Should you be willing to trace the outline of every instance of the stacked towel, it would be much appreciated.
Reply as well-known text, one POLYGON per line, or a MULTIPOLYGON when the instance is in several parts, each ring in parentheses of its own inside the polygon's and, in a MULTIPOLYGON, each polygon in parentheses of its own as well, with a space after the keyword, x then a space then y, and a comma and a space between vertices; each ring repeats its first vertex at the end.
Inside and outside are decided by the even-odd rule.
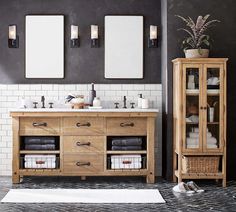
POLYGON ((111 168, 114 169, 139 169, 143 166, 142 165, 141 163, 142 161, 141 155, 112 155, 111 158, 111 168))
POLYGON ((113 138, 112 141, 112 145, 111 149, 114 150, 125 150, 123 151, 132 150, 142 150, 142 138, 138 137, 124 137, 120 138, 113 138))
POLYGON ((25 150, 55 150, 56 146, 55 143, 55 138, 53 137, 25 137, 24 142, 25 146, 25 150))
MULTIPOLYGON (((193 132, 189 132, 189 137, 187 137, 187 148, 199 148, 199 128, 193 128, 193 132)), ((217 143, 217 139, 214 137, 213 136, 211 132, 210 133, 207 127, 207 148, 218 148, 217 143)))

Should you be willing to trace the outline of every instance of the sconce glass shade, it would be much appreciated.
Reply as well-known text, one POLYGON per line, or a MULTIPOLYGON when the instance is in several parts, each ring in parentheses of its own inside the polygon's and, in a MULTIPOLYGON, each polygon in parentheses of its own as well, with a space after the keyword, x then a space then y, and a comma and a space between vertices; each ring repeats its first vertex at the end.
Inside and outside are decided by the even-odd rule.
POLYGON ((152 40, 153 39, 157 39, 157 27, 158 26, 150 25, 150 39, 152 40))
POLYGON ((78 31, 78 26, 72 25, 71 26, 71 39, 78 39, 79 34, 78 31))
POLYGON ((79 46, 79 42, 80 44, 79 39, 79 31, 78 26, 74 25, 71 25, 71 35, 70 44, 71 48, 78 48, 79 46))
POLYGON ((158 37, 157 30, 157 26, 153 25, 150 25, 150 35, 148 41, 148 47, 151 48, 157 48, 158 46, 158 37))
POLYGON ((16 40, 16 25, 9 25, 9 39, 16 40))
POLYGON ((98 26, 96 25, 91 25, 91 39, 98 39, 98 26))
POLYGON ((91 47, 94 48, 98 48, 99 47, 98 32, 98 26, 96 25, 91 25, 91 47))
POLYGON ((8 34, 8 47, 11 48, 18 48, 19 46, 19 37, 17 35, 16 25, 9 25, 8 34))

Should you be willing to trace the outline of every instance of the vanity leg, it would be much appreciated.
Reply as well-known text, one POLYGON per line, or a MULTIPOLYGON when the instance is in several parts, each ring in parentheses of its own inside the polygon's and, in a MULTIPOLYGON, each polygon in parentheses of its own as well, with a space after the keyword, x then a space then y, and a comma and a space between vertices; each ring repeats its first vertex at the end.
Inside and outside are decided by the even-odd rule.
POLYGON ((82 181, 86 180, 86 176, 81 176, 81 180, 84 180, 82 181))
POLYGON ((12 179, 12 183, 15 184, 19 184, 20 182, 20 175, 16 174, 13 173, 12 179))
POLYGON ((154 174, 150 174, 146 176, 146 183, 152 184, 155 183, 155 175, 154 174))

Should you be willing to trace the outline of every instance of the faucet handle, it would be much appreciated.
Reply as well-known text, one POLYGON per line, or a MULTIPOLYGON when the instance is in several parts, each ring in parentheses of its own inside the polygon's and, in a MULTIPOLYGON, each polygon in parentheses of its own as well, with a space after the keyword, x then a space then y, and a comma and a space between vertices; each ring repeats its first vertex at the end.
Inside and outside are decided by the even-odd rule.
POLYGON ((134 107, 135 103, 133 102, 130 103, 132 110, 134 107))
POLYGON ((118 109, 119 107, 119 103, 117 102, 113 103, 115 104, 115 108, 118 109))
POLYGON ((50 107, 48 108, 53 108, 53 104, 55 104, 51 102, 49 103, 50 107))
POLYGON ((33 102, 34 106, 34 108, 38 108, 37 107, 38 102, 33 102))

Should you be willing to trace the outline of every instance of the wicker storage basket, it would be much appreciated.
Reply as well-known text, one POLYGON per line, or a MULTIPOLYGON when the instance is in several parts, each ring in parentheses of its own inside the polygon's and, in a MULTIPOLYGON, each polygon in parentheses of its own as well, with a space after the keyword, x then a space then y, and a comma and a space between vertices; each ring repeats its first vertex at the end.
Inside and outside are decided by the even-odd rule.
POLYGON ((183 156, 182 159, 182 169, 183 173, 218 173, 219 171, 219 165, 220 157, 218 156, 183 156))

